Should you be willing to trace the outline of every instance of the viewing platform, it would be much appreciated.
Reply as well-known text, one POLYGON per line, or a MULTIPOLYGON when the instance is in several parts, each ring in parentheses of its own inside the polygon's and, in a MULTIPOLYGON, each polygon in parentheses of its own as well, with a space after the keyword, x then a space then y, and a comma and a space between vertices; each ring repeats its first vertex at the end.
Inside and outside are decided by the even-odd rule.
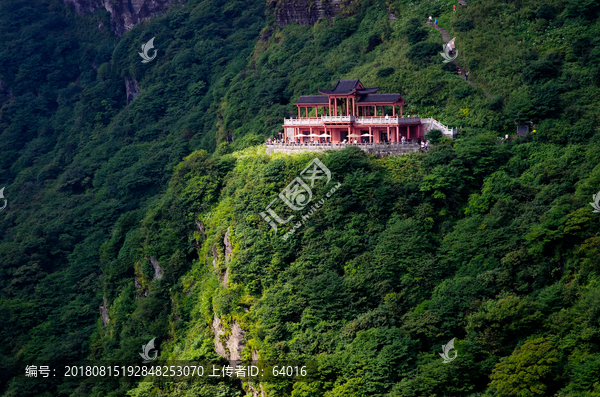
POLYGON ((316 144, 310 143, 266 143, 266 154, 281 153, 290 154, 309 151, 312 152, 323 152, 329 150, 340 150, 351 146, 355 146, 369 154, 373 154, 379 157, 393 156, 420 151, 420 144, 416 141, 401 143, 359 143, 355 144, 333 143, 316 144))
POLYGON ((417 124, 421 122, 419 117, 377 117, 373 116, 369 117, 358 117, 350 115, 352 116, 327 116, 303 118, 294 118, 284 119, 284 126, 324 126, 328 124, 333 124, 337 123, 344 124, 353 123, 357 125, 394 125, 417 124))
POLYGON ((444 136, 454 137, 456 130, 443 125, 439 121, 432 119, 423 119, 416 115, 403 116, 404 100, 399 93, 378 94, 379 87, 366 88, 357 78, 353 80, 339 80, 333 89, 319 89, 320 95, 302 95, 294 104, 298 109, 298 117, 283 118, 283 131, 278 138, 284 142, 298 144, 350 144, 370 145, 382 143, 398 144, 407 141, 424 140, 426 133, 432 129, 439 129, 444 136))

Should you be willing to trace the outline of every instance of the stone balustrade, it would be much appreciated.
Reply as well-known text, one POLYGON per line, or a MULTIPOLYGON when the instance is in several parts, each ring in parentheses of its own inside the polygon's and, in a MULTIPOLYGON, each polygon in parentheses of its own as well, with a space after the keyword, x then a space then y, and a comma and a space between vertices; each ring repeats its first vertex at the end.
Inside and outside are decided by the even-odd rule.
POLYGON ((409 140, 408 142, 402 143, 359 143, 355 144, 333 143, 318 144, 314 143, 271 143, 266 144, 266 154, 279 153, 283 153, 290 154, 309 151, 312 152, 321 152, 329 150, 340 150, 351 146, 355 146, 367 153, 382 157, 393 155, 398 155, 416 151, 420 151, 420 144, 415 140, 409 140))

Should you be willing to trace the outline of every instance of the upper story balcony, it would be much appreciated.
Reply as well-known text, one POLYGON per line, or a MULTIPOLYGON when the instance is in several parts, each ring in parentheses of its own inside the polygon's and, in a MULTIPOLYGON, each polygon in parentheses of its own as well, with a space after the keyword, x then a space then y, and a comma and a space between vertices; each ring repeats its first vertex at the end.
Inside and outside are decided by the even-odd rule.
POLYGON ((389 125, 412 124, 417 124, 421 122, 420 117, 377 116, 365 117, 358 117, 350 115, 352 116, 327 116, 317 117, 284 119, 284 125, 295 126, 306 126, 323 125, 326 123, 353 123, 357 125, 389 125))

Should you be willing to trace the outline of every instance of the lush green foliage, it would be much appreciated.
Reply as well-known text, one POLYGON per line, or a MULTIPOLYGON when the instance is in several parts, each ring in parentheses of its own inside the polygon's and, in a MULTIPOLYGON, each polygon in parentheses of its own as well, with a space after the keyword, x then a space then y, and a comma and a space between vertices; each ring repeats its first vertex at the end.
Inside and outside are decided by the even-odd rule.
MULTIPOLYGON (((216 359, 211 323, 216 315, 228 331, 235 320, 246 332, 245 358, 257 351, 263 358, 308 357, 316 359, 324 377, 310 384, 263 385, 269 396, 592 395, 599 395, 600 219, 587 204, 600 187, 600 141, 597 129, 600 75, 597 19, 600 9, 595 2, 570 0, 550 5, 534 0, 523 2, 475 2, 452 13, 451 3, 434 0, 411 2, 349 1, 337 17, 309 26, 276 27, 263 1, 194 0, 140 25, 117 40, 97 23, 109 26, 107 13, 78 17, 57 1, 5 0, 0 5, 0 146, 0 179, 10 206, 0 214, 0 296, 2 392, 7 396, 48 395, 122 395, 149 396, 166 395, 243 396, 240 384, 71 384, 38 386, 6 381, 15 361, 39 359, 135 359, 141 345, 156 336, 163 359, 216 359), (406 114, 433 116, 462 130, 454 143, 443 139, 428 153, 374 160, 353 148, 321 156, 341 188, 286 241, 258 215, 313 157, 266 155, 258 143, 281 130, 282 118, 295 114, 291 102, 300 95, 313 94, 339 77, 360 78, 365 85, 403 94, 406 114), (457 38, 458 60, 493 98, 468 85, 440 61, 441 36, 423 23, 431 13, 457 38), (535 133, 500 145, 496 138, 532 120, 535 133), (142 65, 136 52, 152 36, 159 52, 154 62, 142 65), (447 365, 440 358, 441 345, 456 336, 459 358, 447 365), (127 104, 125 83, 141 88, 138 96, 127 104), (104 327, 97 308, 106 300, 110 322, 104 327), (165 276, 155 280, 151 259, 159 262, 165 276), (225 233, 233 245, 232 257, 225 261, 225 233), (399 18, 390 24, 389 9, 399 18)), ((316 185, 314 201, 325 198, 326 186, 316 185)), ((286 214, 282 203, 274 209, 286 214)))

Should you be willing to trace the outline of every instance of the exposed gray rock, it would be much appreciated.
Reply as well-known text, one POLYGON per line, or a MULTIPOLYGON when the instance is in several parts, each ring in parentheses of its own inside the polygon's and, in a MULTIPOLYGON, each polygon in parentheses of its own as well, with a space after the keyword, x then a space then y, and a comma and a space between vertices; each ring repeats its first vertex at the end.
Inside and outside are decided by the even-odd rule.
POLYGON ((198 230, 202 235, 205 239, 206 235, 205 232, 205 228, 203 224, 202 224, 200 220, 196 219, 195 218, 195 222, 198 230))
POLYGON ((228 356, 224 346, 221 341, 221 337, 224 333, 224 330, 222 328, 220 319, 214 315, 212 327, 214 335, 214 340, 215 350, 218 355, 225 358, 228 358, 228 356))
POLYGON ((93 12, 102 6, 102 0, 63 0, 64 4, 71 6, 74 11, 78 14, 90 13, 93 12))
POLYGON ((318 20, 326 18, 331 18, 340 11, 340 6, 341 0, 286 0, 278 4, 274 2, 269 4, 276 7, 275 13, 277 25, 282 26, 295 22, 301 25, 314 25, 318 20))
POLYGON ((231 361, 241 360, 241 353, 245 346, 243 340, 245 333, 236 321, 232 322, 231 327, 231 334, 225 342, 225 347, 220 337, 225 334, 222 326, 221 321, 218 317, 214 316, 212 327, 215 339, 215 350, 217 354, 231 361))
POLYGON ((108 309, 108 305, 106 297, 103 297, 104 304, 100 306, 100 311, 101 317, 104 327, 106 327, 109 323, 108 309))
POLYGON ((260 382, 258 387, 255 386, 251 383, 248 384, 249 390, 252 394, 252 397, 266 397, 266 395, 263 389, 262 384, 260 384, 260 382))
POLYGON ((158 260, 151 256, 149 257, 150 261, 154 268, 155 273, 154 275, 154 279, 161 279, 163 276, 162 268, 160 266, 158 260))
POLYGON ((224 288, 227 288, 228 281, 229 275, 229 268, 226 268, 226 270, 223 276, 221 281, 224 288))
POLYGON ((135 99, 138 95, 140 91, 138 84, 138 83, 134 78, 126 77, 124 78, 125 82, 126 92, 127 104, 128 104, 135 99))
POLYGON ((71 6, 76 13, 80 14, 93 12, 100 8, 106 9, 111 15, 111 29, 119 36, 131 29, 137 24, 151 17, 159 14, 165 12, 170 5, 175 4, 185 4, 188 0, 63 0, 64 3, 71 6))
MULTIPOLYGON (((228 228, 224 237, 225 253, 225 263, 228 264, 232 255, 232 252, 233 248, 231 243, 229 239, 229 230, 228 228)), ((229 267, 227 267, 221 281, 222 281, 222 283, 223 287, 227 288, 227 285, 229 277, 229 267)))
POLYGON ((215 270, 218 270, 217 262, 218 260, 218 253, 216 245, 214 245, 212 246, 213 262, 213 266, 215 270))
POLYGON ((228 229, 225 234, 224 238, 225 252, 225 261, 226 265, 228 263, 231 256, 233 247, 232 246, 229 239, 229 229, 228 229))
POLYGON ((226 345, 229 352, 229 359, 232 361, 236 361, 241 360, 241 352, 245 346, 243 342, 244 334, 245 334, 237 322, 233 322, 231 326, 231 335, 228 339, 226 345))

